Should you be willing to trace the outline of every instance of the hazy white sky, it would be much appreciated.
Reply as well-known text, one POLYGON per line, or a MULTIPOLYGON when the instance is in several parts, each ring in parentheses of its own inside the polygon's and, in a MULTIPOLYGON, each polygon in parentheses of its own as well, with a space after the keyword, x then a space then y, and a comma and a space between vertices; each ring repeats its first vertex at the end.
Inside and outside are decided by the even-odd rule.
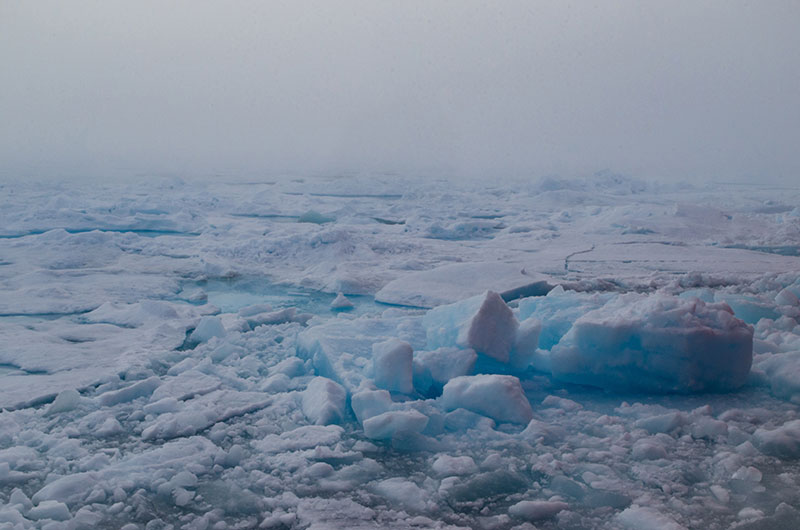
POLYGON ((0 174, 7 177, 152 174, 200 174, 259 175, 279 172, 324 173, 371 171, 499 176, 506 175, 583 174, 605 169, 646 177, 800 182, 800 1, 493 1, 186 1, 1 1, 0 13, 0 174))

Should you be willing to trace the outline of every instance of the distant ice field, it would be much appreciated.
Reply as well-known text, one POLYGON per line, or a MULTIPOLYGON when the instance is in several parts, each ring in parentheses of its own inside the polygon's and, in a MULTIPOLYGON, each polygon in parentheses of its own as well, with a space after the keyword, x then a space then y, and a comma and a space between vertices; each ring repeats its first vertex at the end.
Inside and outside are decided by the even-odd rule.
POLYGON ((19 182, 0 185, 0 529, 467 528, 493 529, 800 528, 800 189, 729 185, 664 185, 601 173, 588 179, 550 179, 501 185, 389 176, 321 178, 292 177, 224 183, 152 178, 133 185, 19 182))

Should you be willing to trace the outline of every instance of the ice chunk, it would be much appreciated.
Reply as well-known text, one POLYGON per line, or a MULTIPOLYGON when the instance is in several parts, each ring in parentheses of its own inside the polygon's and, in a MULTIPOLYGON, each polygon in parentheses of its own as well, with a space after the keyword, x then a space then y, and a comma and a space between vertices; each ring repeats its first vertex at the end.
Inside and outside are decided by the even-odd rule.
POLYGON ((779 427, 771 430, 760 428, 756 430, 753 436, 755 444, 763 453, 785 459, 796 459, 800 458, 800 420, 791 420, 779 427))
POLYGON ((775 302, 779 305, 786 306, 790 306, 794 307, 800 305, 800 299, 793 291, 788 288, 785 288, 777 294, 775 298, 775 302))
POLYGON ((634 444, 632 450, 632 457, 636 460, 652 460, 666 458, 667 454, 665 449, 662 444, 655 439, 647 438, 638 440, 634 444))
POLYGON ((440 493, 444 493, 450 501, 459 503, 464 502, 470 503, 480 499, 509 495, 525 489, 528 485, 528 480, 518 473, 502 469, 496 469, 460 479, 456 477, 450 477, 443 480, 440 493))
POLYGON ((774 319, 780 318, 780 314, 776 310, 774 304, 767 300, 757 296, 739 295, 723 293, 717 293, 714 299, 718 302, 723 302, 728 304, 736 317, 750 324, 756 324, 761 318, 774 319))
POLYGON ((777 396, 788 400, 794 403, 800 404, 800 352, 796 351, 795 352, 781 353, 772 355, 758 363, 757 367, 764 372, 770 385, 773 394, 777 396))
POLYGON ((45 485, 33 495, 32 500, 37 505, 47 501, 54 501, 63 502, 69 504, 77 503, 84 499, 91 491, 97 482, 96 478, 90 473, 74 473, 57 479, 45 485))
POLYGON ((302 409, 307 418, 317 425, 327 425, 337 423, 341 423, 345 416, 346 392, 342 386, 328 378, 322 377, 315 377, 308 385, 302 396, 302 409))
POLYGON ((389 411, 366 419, 363 423, 364 433, 368 438, 381 440, 382 439, 390 439, 398 434, 419 433, 424 430, 429 420, 427 416, 413 409, 401 410, 389 411))
POLYGON ((285 432, 279 435, 269 434, 262 440, 253 444, 259 449, 268 453, 279 453, 287 451, 296 451, 300 450, 313 449, 319 446, 330 446, 339 442, 344 432, 341 426, 335 425, 320 426, 316 425, 298 427, 293 430, 285 432))
POLYGON ((566 291, 560 285, 543 297, 533 297, 525 298, 519 301, 518 312, 519 319, 523 321, 533 317, 543 322, 539 337, 538 347, 545 350, 551 350, 569 330, 577 319, 592 310, 600 308, 617 295, 612 293, 596 294, 589 294, 566 291))
POLYGON ((339 292, 334 300, 332 301, 330 306, 332 310, 343 310, 352 309, 355 305, 341 292, 339 292))
POLYGON ((567 504, 563 502, 553 501, 520 501, 509 508, 509 514, 514 517, 524 519, 530 521, 536 521, 551 518, 560 512, 568 508, 567 504))
POLYGON ((465 375, 472 375, 477 358, 475 351, 471 349, 464 349, 443 347, 432 351, 416 351, 413 361, 413 372, 414 387, 425 396, 432 397, 440 395, 444 385, 452 378, 465 375))
POLYGON ((299 216, 297 220, 298 223, 302 223, 321 224, 329 223, 335 221, 335 218, 324 215, 314 210, 308 210, 299 216))
POLYGON ((221 319, 217 316, 203 316, 200 320, 196 327, 189 337, 189 341, 195 343, 202 343, 207 342, 214 337, 225 337, 225 331, 221 319))
POLYGON ((623 527, 632 530, 686 530, 686 528, 667 516, 662 514, 655 510, 650 508, 636 506, 632 506, 619 514, 616 519, 623 527))
POLYGON ((28 518, 35 520, 42 520, 47 519, 57 521, 65 521, 71 518, 70 512, 66 504, 52 500, 42 501, 38 506, 31 508, 28 514, 28 518))
POLYGON ((396 477, 380 481, 374 488, 376 493, 390 500, 394 504, 416 511, 423 511, 430 508, 432 504, 429 500, 430 494, 412 482, 400 477, 396 477))
POLYGON ((388 391, 384 390, 363 390, 353 395, 351 399, 351 406, 359 422, 363 424, 365 420, 391 410, 393 405, 391 397, 388 391))
POLYGON ((373 344, 372 348, 373 354, 373 371, 375 384, 380 388, 405 394, 410 394, 413 390, 413 371, 412 367, 413 351, 411 347, 407 342, 395 339, 373 344))
POLYGON ((506 300, 512 300, 524 296, 540 296, 545 294, 553 287, 546 276, 534 273, 527 272, 523 266, 499 262, 485 262, 481 263, 460 263, 441 266, 432 270, 409 273, 385 285, 375 296, 376 301, 385 303, 430 308, 453 303, 489 290, 497 292, 506 300))
POLYGON ((516 335, 510 355, 510 363, 516 370, 523 370, 530 365, 536 354, 542 329, 542 323, 537 317, 529 317, 520 323, 516 335))
POLYGON ((502 363, 508 363, 511 350, 515 342, 519 324, 512 311, 498 294, 489 290, 484 294, 457 303, 438 307, 428 312, 423 319, 423 325, 426 329, 428 349, 457 346, 474 349, 477 353, 485 355, 502 363))
POLYGON ((46 412, 47 415, 63 412, 67 412, 75 409, 79 405, 81 398, 80 394, 74 389, 68 389, 59 393, 54 401, 48 408, 46 412))
POLYGON ((424 344, 424 331, 419 324, 419 317, 393 317, 383 318, 362 317, 351 320, 333 319, 329 322, 313 326, 301 332, 297 338, 297 355, 302 359, 311 360, 317 374, 334 380, 343 385, 348 392, 355 393, 364 386, 371 387, 373 383, 368 380, 366 373, 372 361, 373 355, 372 348, 373 344, 395 338, 407 341, 413 348, 424 344))
POLYGON ((98 399, 101 405, 106 406, 113 406, 122 403, 129 402, 141 397, 149 396, 160 386, 161 382, 160 378, 154 376, 147 379, 140 381, 120 390, 107 392, 100 395, 98 399))
POLYGON ((438 475, 443 477, 461 475, 472 475, 478 473, 478 468, 473 459, 468 456, 455 457, 447 455, 440 455, 432 464, 433 471, 438 475))
POLYGON ((454 410, 458 408, 463 408, 486 416, 500 422, 507 422, 527 424, 533 417, 531 406, 523 391, 518 378, 507 375, 484 374, 472 376, 460 376, 449 381, 444 387, 441 399, 445 410, 454 410))
POLYGON ((752 361, 753 328, 735 317, 726 304, 707 304, 697 299, 686 300, 666 295, 645 296, 633 294, 622 296, 576 320, 572 328, 553 349, 551 359, 553 376, 561 381, 591 385, 613 390, 637 390, 662 392, 729 391, 745 383, 752 361))
POLYGON ((688 419, 684 413, 680 412, 671 412, 663 414, 652 416, 640 419, 634 422, 634 427, 646 430, 651 434, 662 433, 668 433, 687 423, 688 419))
POLYGON ((141 435, 144 440, 157 439, 167 439, 192 435, 220 422, 266 407, 271 401, 270 397, 264 394, 255 392, 242 392, 230 390, 219 390, 212 393, 193 399, 177 412, 167 412, 158 416, 154 421, 143 429, 141 435))

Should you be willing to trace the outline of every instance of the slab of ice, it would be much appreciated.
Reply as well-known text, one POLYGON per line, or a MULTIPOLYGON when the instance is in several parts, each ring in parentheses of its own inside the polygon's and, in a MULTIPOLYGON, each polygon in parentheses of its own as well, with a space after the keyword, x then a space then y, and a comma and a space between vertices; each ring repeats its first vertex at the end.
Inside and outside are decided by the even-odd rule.
POLYGON ((216 316, 203 316, 197 326, 192 332, 189 337, 189 341, 195 343, 202 343, 207 342, 213 337, 224 337, 226 333, 220 317, 216 316))
POLYGON ((498 294, 492 291, 452 304, 440 306, 427 312, 422 321, 426 331, 428 349, 457 346, 463 348, 470 348, 501 363, 507 363, 517 338, 518 322, 512 311, 498 294))
POLYGON ((625 528, 632 530, 686 530, 686 528, 667 516, 662 514, 651 508, 636 506, 631 506, 616 516, 616 521, 625 528))
POLYGON ((760 428, 755 431, 753 438, 757 447, 764 453, 781 458, 790 459, 796 459, 800 458, 800 420, 793 420, 787 422, 781 426, 774 429, 760 428))
POLYGON ((601 307, 618 295, 611 293, 590 294, 564 290, 561 286, 557 286, 544 297, 530 297, 520 300, 518 306, 518 316, 521 321, 531 318, 536 318, 542 323, 538 347, 545 350, 551 350, 570 329, 575 321, 588 312, 601 307))
POLYGON ((529 317, 521 322, 517 330, 513 346, 510 355, 509 364, 516 370, 523 370, 532 363, 536 355, 536 351, 538 347, 543 326, 541 321, 535 317, 529 317))
POLYGON ((364 421, 370 418, 391 410, 393 407, 391 396, 387 390, 363 390, 352 395, 351 400, 351 406, 358 421, 363 425, 364 421))
POLYGON ((109 407, 122 403, 129 402, 142 397, 146 397, 151 395, 161 383, 160 378, 153 376, 145 380, 134 383, 120 390, 107 392, 100 395, 98 400, 101 405, 109 407))
POLYGON ((717 293, 715 296, 715 301, 727 303, 731 308, 736 317, 750 324, 756 324, 761 318, 776 319, 780 317, 780 313, 776 311, 775 304, 769 300, 757 296, 741 295, 737 295, 725 293, 717 293))
POLYGON ((242 392, 230 390, 219 390, 195 399, 183 408, 175 412, 165 412, 146 425, 142 432, 142 439, 146 440, 163 439, 190 436, 202 431, 217 423, 261 409, 269 405, 272 400, 265 394, 254 392, 242 392))
POLYGON ((600 309, 590 312, 576 320, 572 328, 552 350, 551 361, 553 376, 562 381, 591 385, 613 390, 636 390, 664 392, 729 391, 745 383, 752 361, 753 328, 735 317, 726 304, 707 304, 697 299, 687 300, 665 295, 644 296, 632 294, 620 296, 600 309))
POLYGON ((553 287, 546 276, 526 271, 525 266, 498 262, 480 262, 478 263, 462 263, 446 265, 427 271, 409 273, 385 285, 375 296, 376 301, 392 304, 430 308, 452 303, 491 290, 497 292, 507 301, 524 296, 539 296, 547 293, 553 287))
POLYGON ((318 425, 325 425, 341 423, 345 416, 346 399, 347 395, 345 389, 333 380, 323 377, 315 377, 308 385, 302 396, 302 410, 308 419, 318 425))
POLYGON ((413 350, 407 342, 395 339, 373 344, 373 377, 376 385, 380 388, 409 395, 413 390, 412 380, 413 376, 412 368, 413 350))
POLYGON ((463 376, 452 379, 444 386, 441 402, 446 410, 450 411, 461 408, 486 416, 499 422, 507 422, 527 424, 533 417, 531 406, 523 391, 518 378, 507 375, 483 374, 472 376, 463 376))
POLYGON ((354 306, 353 302, 348 299, 342 292, 339 292, 334 300, 332 301, 330 306, 332 310, 343 310, 352 309, 354 306))
POLYGON ((757 367, 764 372, 771 388, 772 393, 777 396, 788 400, 794 403, 800 404, 800 352, 795 351, 770 355, 758 363, 757 367))
POLYGON ((453 347, 445 347, 430 351, 421 351, 415 352, 413 362, 413 380, 414 386, 423 396, 432 397, 440 395, 443 387, 450 379, 460 376, 473 374, 477 357, 475 351, 471 349, 461 349, 453 347))
POLYGON ((530 521, 534 521, 552 518, 560 512, 569 508, 567 503, 556 501, 520 501, 509 508, 509 514, 514 517, 530 521))
POLYGON ((268 435, 262 440, 253 444, 260 450, 269 453, 279 453, 287 451, 296 451, 309 449, 313 449, 320 446, 330 446, 335 444, 340 441, 344 431, 340 426, 334 425, 322 426, 312 425, 310 426, 302 426, 278 435, 268 435))
POLYGON ((479 472, 478 467, 470 456, 465 456, 455 457, 443 454, 436 458, 431 467, 436 474, 443 477, 462 475, 473 475, 479 472))
POLYGON ((364 434, 369 438, 378 440, 391 439, 399 434, 419 433, 424 430, 429 421, 428 416, 410 408, 409 410, 398 410, 388 411, 369 418, 363 421, 364 434))

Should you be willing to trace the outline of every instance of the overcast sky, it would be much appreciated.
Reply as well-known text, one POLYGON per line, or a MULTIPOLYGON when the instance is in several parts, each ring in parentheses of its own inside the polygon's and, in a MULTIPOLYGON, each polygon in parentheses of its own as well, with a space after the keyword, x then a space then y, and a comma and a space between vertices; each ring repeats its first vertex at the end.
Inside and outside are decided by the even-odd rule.
POLYGON ((329 174, 366 171, 466 175, 577 175, 604 169, 649 178, 800 181, 800 1, 530 1, 231 1, 0 1, 0 15, 0 174, 7 177, 158 174, 199 175, 264 175, 287 172, 329 174))

